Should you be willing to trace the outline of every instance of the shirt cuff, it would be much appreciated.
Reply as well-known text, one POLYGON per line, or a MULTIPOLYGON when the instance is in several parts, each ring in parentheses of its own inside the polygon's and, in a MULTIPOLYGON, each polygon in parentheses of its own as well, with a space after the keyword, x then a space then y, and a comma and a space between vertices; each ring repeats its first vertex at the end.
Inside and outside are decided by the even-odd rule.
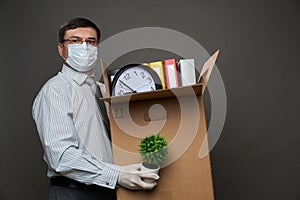
MULTIPOLYGON (((100 184, 103 186, 108 188, 115 189, 116 187, 121 167, 117 165, 111 164, 106 163, 102 174, 106 176, 105 178, 105 182, 103 183, 106 185, 100 184)), ((101 179, 103 180, 103 176, 101 179)), ((99 183, 98 184, 99 186, 99 183)))

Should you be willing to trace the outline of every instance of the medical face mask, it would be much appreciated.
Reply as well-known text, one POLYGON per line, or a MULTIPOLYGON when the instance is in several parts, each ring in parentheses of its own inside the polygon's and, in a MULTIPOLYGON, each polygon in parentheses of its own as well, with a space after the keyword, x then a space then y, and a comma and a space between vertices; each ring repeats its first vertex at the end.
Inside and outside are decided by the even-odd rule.
POLYGON ((95 67, 97 58, 98 50, 98 48, 96 47, 91 45, 87 45, 86 42, 81 43, 83 44, 69 44, 68 47, 68 58, 66 59, 66 63, 70 65, 71 67, 80 72, 86 72, 90 70, 95 67))

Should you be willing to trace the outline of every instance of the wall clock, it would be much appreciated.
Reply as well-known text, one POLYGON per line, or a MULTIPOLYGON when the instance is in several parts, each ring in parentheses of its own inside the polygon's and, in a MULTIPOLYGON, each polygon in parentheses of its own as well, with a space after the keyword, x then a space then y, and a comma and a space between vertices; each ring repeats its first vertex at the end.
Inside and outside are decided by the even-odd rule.
POLYGON ((147 66, 140 64, 129 64, 119 70, 118 71, 115 75, 112 82, 112 90, 111 92, 112 96, 118 96, 135 93, 140 92, 152 91, 160 89, 162 89, 162 86, 161 81, 159 77, 155 71, 151 68, 147 66))

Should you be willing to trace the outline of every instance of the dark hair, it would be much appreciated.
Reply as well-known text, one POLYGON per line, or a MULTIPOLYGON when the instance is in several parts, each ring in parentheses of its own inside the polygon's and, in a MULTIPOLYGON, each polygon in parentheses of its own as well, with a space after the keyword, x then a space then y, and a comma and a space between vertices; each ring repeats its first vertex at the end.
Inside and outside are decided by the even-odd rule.
POLYGON ((91 21, 87 19, 83 18, 76 18, 69 21, 69 22, 61 26, 59 32, 59 42, 62 43, 63 43, 64 38, 66 30, 74 29, 82 27, 90 27, 96 30, 98 42, 99 43, 101 35, 100 30, 97 26, 96 24, 95 24, 91 21))

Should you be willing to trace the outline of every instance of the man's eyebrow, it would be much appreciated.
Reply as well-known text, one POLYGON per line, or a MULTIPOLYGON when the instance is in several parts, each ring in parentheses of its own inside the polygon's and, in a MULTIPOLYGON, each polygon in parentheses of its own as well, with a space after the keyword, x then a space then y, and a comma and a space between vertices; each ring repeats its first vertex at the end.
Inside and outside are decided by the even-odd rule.
POLYGON ((69 38, 81 38, 77 36, 76 36, 72 36, 69 38))
MULTIPOLYGON (((78 39, 80 38, 83 39, 81 37, 77 36, 72 36, 69 38, 74 38, 78 39)), ((94 37, 89 37, 85 39, 89 39, 98 40, 94 37)))
POLYGON ((93 37, 89 37, 86 39, 92 39, 97 40, 97 38, 93 37))

